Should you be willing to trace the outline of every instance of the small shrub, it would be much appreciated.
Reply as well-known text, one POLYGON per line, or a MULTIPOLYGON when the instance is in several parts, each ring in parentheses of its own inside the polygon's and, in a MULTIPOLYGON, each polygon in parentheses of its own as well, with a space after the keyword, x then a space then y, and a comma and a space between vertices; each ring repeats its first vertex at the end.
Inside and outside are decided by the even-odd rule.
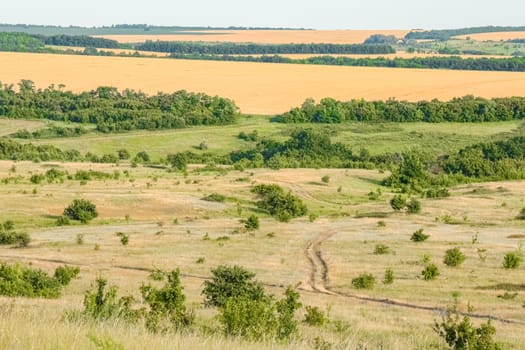
POLYGON ((129 235, 125 234, 122 232, 118 232, 117 231, 116 236, 120 237, 120 241, 122 245, 127 246, 129 243, 129 235))
POLYGON ((71 224, 69 218, 67 216, 61 215, 63 216, 58 217, 56 221, 56 226, 66 226, 71 224))
POLYGON ((370 274, 365 273, 363 274, 362 274, 356 278, 352 279, 351 284, 357 289, 370 289, 374 287, 376 281, 374 276, 370 274))
POLYGON ((415 198, 412 198, 406 205, 408 213, 412 214, 416 214, 421 212, 421 202, 415 198))
POLYGON ((466 258, 464 254, 461 252, 459 248, 455 247, 446 251, 444 259, 444 264, 451 267, 456 267, 462 264, 466 258))
POLYGON ((387 245, 381 244, 376 244, 374 251, 374 254, 379 255, 389 254, 391 253, 391 249, 387 245))
POLYGON ((504 300, 513 300, 517 297, 518 293, 511 293, 505 292, 504 294, 500 295, 497 296, 497 298, 504 300))
POLYGON ((76 238, 76 242, 79 246, 80 245, 84 244, 84 235, 82 234, 77 234, 76 238))
POLYGON ((311 326, 322 326, 328 322, 328 320, 325 314, 317 307, 306 306, 306 311, 303 322, 311 326))
POLYGON ((385 274, 382 283, 386 285, 389 285, 393 283, 394 281, 394 273, 392 269, 388 268, 385 272, 385 274))
POLYGON ((424 233, 423 230, 424 229, 419 229, 413 233, 410 239, 411 241, 416 242, 422 242, 427 240, 430 236, 424 233))
POLYGON ((378 227, 386 227, 386 222, 382 220, 381 220, 377 222, 378 227))
POLYGON ((280 221, 286 222, 293 218, 302 216, 307 214, 307 208, 300 198, 293 195, 290 192, 286 193, 279 185, 265 185, 264 184, 255 186, 251 191, 255 193, 262 199, 257 202, 257 206, 262 209, 266 210, 280 221))
POLYGON ((330 176, 326 175, 321 178, 321 179, 323 183, 328 184, 330 181, 330 176))
POLYGON ((164 286, 160 288, 156 288, 150 285, 144 285, 140 288, 143 300, 148 304, 149 308, 145 314, 146 326, 150 331, 157 332, 163 332, 172 329, 178 329, 190 326, 194 321, 194 315, 192 311, 187 309, 185 303, 186 296, 183 293, 183 288, 180 282, 180 274, 179 269, 166 273, 167 280, 164 286))
POLYGON ((249 216, 245 223, 245 228, 249 231, 251 231, 259 229, 259 217, 254 214, 253 214, 249 216))
POLYGON ((406 207, 406 198, 400 195, 396 195, 390 200, 390 204, 393 210, 394 209, 395 211, 399 211, 406 207))
POLYGON ((31 240, 29 234, 22 232, 16 232, 14 229, 14 225, 13 221, 8 220, 1 224, 0 225, 0 245, 15 245, 18 247, 27 247, 31 240))
POLYGON ((376 201, 381 199, 382 194, 381 189, 377 188, 376 191, 372 191, 367 194, 369 200, 372 201, 376 201))
POLYGON ((78 275, 80 271, 79 267, 74 267, 65 265, 55 269, 54 277, 61 285, 66 286, 71 282, 71 280, 78 276, 78 275))
POLYGON ((225 196, 217 193, 213 193, 203 198, 202 199, 206 201, 215 202, 225 202, 226 198, 225 196))
POLYGON ((72 220, 78 220, 82 222, 82 223, 86 223, 98 216, 98 212, 97 212, 95 204, 87 200, 81 199, 75 199, 64 211, 63 215, 67 217, 72 220))
POLYGON ((203 257, 199 257, 196 261, 197 264, 203 264, 205 262, 205 258, 203 257))
POLYGON ((155 281, 160 281, 164 280, 165 276, 166 275, 164 271, 160 269, 155 269, 149 274, 149 278, 155 281))
POLYGON ((521 264, 522 260, 522 255, 518 252, 510 252, 504 255, 503 267, 506 269, 514 269, 518 268, 521 264))
POLYGON ((421 274, 422 274, 423 279, 426 281, 433 280, 438 277, 440 273, 438 268, 435 264, 431 263, 427 265, 426 265, 424 269, 421 274))
POLYGON ((522 208, 520 212, 516 218, 516 219, 521 220, 525 220, 525 207, 523 208, 522 208))
POLYGON ((117 297, 117 288, 111 285, 106 291, 107 280, 102 278, 96 280, 96 284, 93 291, 86 291, 84 295, 84 308, 83 315, 96 320, 121 319, 131 322, 137 322, 141 315, 140 311, 131 309, 131 305, 134 300, 132 296, 117 297))
POLYGON ((314 213, 310 213, 309 216, 309 222, 313 223, 318 217, 318 215, 314 213))

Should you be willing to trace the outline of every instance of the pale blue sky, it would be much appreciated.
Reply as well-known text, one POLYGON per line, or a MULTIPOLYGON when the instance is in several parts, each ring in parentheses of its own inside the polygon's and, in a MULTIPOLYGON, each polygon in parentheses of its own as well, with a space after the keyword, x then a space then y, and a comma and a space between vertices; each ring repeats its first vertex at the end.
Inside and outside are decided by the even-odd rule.
POLYGON ((139 0, 2 0, 0 11, 0 23, 21 23, 94 26, 127 23, 143 23, 161 25, 202 26, 237 26, 304 27, 322 29, 374 29, 393 28, 397 29, 424 28, 446 28, 487 25, 525 25, 525 1, 521 0, 364 0, 357 1, 347 0, 264 0, 260 1, 244 0, 139 0))

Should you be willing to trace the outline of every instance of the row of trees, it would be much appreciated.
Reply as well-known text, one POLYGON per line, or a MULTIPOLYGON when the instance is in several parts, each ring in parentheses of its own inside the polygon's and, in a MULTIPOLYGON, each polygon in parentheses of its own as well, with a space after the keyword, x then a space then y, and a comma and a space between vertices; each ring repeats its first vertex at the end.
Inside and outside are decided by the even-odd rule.
POLYGON ((213 97, 205 94, 180 91, 171 94, 159 93, 153 96, 131 90, 120 91, 112 87, 100 87, 92 91, 77 94, 70 91, 63 91, 61 87, 57 89, 53 86, 43 90, 36 90, 32 81, 24 80, 19 83, 18 93, 12 86, 0 87, 0 116, 16 119, 41 119, 88 124, 95 124, 100 132, 114 132, 138 129, 157 129, 180 128, 195 125, 221 125, 234 123, 238 114, 238 109, 233 101, 215 96, 213 97))
POLYGON ((144 51, 163 52, 181 54, 212 54, 217 55, 256 54, 388 54, 396 52, 394 48, 387 44, 330 44, 326 43, 318 44, 314 43, 308 44, 247 44, 225 43, 207 43, 185 42, 159 41, 145 41, 147 42, 135 46, 135 49, 144 51))
MULTIPOLYGON (((272 63, 306 64, 347 66, 372 67, 401 68, 434 69, 464 70, 485 71, 500 71, 525 72, 525 58, 521 57, 501 58, 463 58, 458 56, 442 57, 387 58, 383 57, 372 58, 368 57, 360 58, 328 56, 320 56, 298 59, 283 57, 278 55, 248 56, 241 56, 206 54, 188 54, 174 53, 169 56, 176 59, 210 60, 219 61, 255 62, 272 63)), ((482 52, 469 51, 470 54, 482 54, 482 52)), ((457 51, 458 54, 463 53, 467 53, 457 51)))
POLYGON ((338 123, 346 121, 400 122, 429 122, 433 123, 444 122, 474 122, 505 121, 525 118, 525 98, 521 97, 498 98, 488 99, 470 96, 455 98, 449 101, 440 101, 435 99, 431 101, 410 102, 391 99, 384 101, 376 101, 354 100, 343 102, 330 98, 322 99, 317 105, 313 99, 307 99, 302 105, 274 118, 274 121, 288 123, 338 123))
POLYGON ((0 32, 0 51, 31 52, 46 52, 45 45, 67 46, 80 47, 103 48, 118 48, 123 47, 118 42, 113 40, 82 35, 77 36, 65 35, 54 35, 50 36, 38 35, 34 35, 23 33, 18 33, 0 32))

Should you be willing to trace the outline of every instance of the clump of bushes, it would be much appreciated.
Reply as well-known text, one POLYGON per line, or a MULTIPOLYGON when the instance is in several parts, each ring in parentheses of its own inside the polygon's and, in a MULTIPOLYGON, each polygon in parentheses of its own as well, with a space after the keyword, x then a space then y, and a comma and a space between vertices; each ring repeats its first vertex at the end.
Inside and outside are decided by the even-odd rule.
POLYGON ((404 209, 406 209, 408 213, 413 214, 415 214, 421 212, 421 203, 418 199, 414 198, 411 198, 408 202, 407 200, 404 196, 400 195, 396 195, 390 200, 390 204, 392 208, 396 211, 400 211, 404 209))
POLYGON ((352 285, 357 289, 370 289, 374 287, 376 281, 375 277, 372 274, 364 273, 351 280, 352 285))
POLYGON ((87 200, 81 199, 76 199, 64 210, 63 215, 67 217, 72 220, 78 220, 82 222, 82 223, 86 223, 97 217, 98 215, 95 204, 87 200))
POLYGON ((410 239, 411 241, 416 242, 422 242, 427 240, 430 236, 424 233, 423 230, 424 229, 417 229, 412 235, 410 239))
POLYGON ((0 224, 0 245, 15 245, 19 247, 27 247, 31 241, 29 234, 23 232, 19 232, 15 231, 14 223, 10 219, 0 224))
POLYGON ((56 268, 54 276, 50 276, 46 271, 29 267, 18 264, 2 264, 0 267, 0 295, 15 297, 53 298, 58 298, 61 293, 61 289, 69 284, 79 273, 79 269, 75 267, 64 266, 56 268))
POLYGON ((525 220, 525 207, 523 208, 522 208, 520 212, 516 218, 516 219, 521 220, 525 220))
POLYGON ((459 248, 455 247, 446 251, 444 259, 444 264, 451 267, 456 267, 462 264, 466 258, 459 248))
POLYGON ((406 207, 406 198, 401 195, 395 195, 390 201, 391 208, 397 211, 399 211, 406 207))
POLYGON ((307 214, 307 207, 300 199, 289 192, 287 193, 279 186, 274 184, 268 185, 262 184, 255 186, 252 190, 252 192, 257 194, 261 200, 256 203, 258 207, 267 211, 279 220, 285 222, 289 221, 292 218, 299 217, 307 214))
POLYGON ((394 281, 394 271, 390 268, 388 268, 385 272, 385 274, 382 283, 386 285, 389 285, 393 283, 394 281))

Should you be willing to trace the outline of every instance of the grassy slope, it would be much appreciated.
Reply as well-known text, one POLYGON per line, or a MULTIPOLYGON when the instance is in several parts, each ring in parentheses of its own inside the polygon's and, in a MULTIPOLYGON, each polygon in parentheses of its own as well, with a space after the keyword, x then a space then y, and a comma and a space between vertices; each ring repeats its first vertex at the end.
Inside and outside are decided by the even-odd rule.
MULTIPOLYGON (((81 266, 81 277, 70 285, 61 299, 54 301, 17 299, 12 309, 3 309, 2 344, 9 348, 28 348, 37 337, 45 348, 93 348, 88 336, 109 337, 126 348, 136 349, 151 343, 156 348, 171 348, 174 342, 182 347, 212 348, 216 347, 245 348, 245 343, 201 334, 153 336, 142 330, 111 324, 94 325, 70 323, 59 319, 64 310, 81 309, 83 293, 97 276, 106 276, 124 294, 131 293, 137 296, 138 286, 148 278, 144 269, 180 267, 189 303, 194 303, 201 324, 217 326, 213 311, 200 307, 202 282, 211 268, 220 264, 240 264, 256 272, 262 281, 273 286, 285 286, 301 282, 303 304, 332 309, 330 318, 344 321, 343 329, 316 329, 301 325, 302 338, 288 348, 304 348, 310 346, 317 335, 335 344, 341 343, 353 349, 361 344, 371 348, 427 348, 441 344, 431 330, 432 321, 440 314, 309 292, 311 271, 305 251, 308 243, 325 236, 320 248, 329 268, 327 286, 343 293, 404 301, 420 305, 446 307, 451 301, 452 291, 460 291, 462 307, 471 302, 475 312, 524 321, 521 305, 523 287, 516 278, 524 271, 505 271, 501 268, 502 254, 515 249, 519 240, 506 238, 511 234, 522 234, 523 223, 512 220, 523 204, 525 192, 523 182, 512 182, 466 186, 453 190, 453 197, 443 200, 423 200, 423 214, 411 216, 393 213, 387 202, 391 195, 386 188, 380 201, 369 202, 366 195, 386 175, 375 171, 325 169, 233 172, 223 175, 215 173, 182 175, 149 168, 130 168, 126 165, 59 164, 69 172, 89 168, 108 172, 129 170, 131 179, 92 181, 83 186, 77 181, 36 186, 28 181, 30 174, 46 171, 49 165, 26 162, 16 163, 16 173, 10 173, 13 162, 3 161, 0 165, 0 178, 18 175, 24 177, 18 182, 0 186, 0 221, 13 217, 17 226, 29 232, 34 240, 29 248, 20 250, 0 247, 1 261, 24 261, 49 270, 57 265, 57 260, 81 266), (253 182, 276 182, 301 197, 320 218, 313 224, 303 217, 285 225, 261 214, 261 229, 252 235, 231 233, 243 226, 238 220, 256 211, 250 189, 253 182), (101 216, 88 226, 52 227, 53 220, 71 200, 79 196, 95 201, 101 216), (422 266, 419 262, 423 254, 430 254, 443 273, 435 282, 424 282, 419 277, 422 266), (463 267, 455 269, 448 268, 441 263, 444 250, 457 245, 469 256, 463 267), (364 271, 374 273, 379 285, 371 291, 357 291, 350 286, 351 279, 364 271), (408 240, 410 233, 420 227, 432 235, 429 243, 415 244, 408 240), (393 267, 397 279, 393 286, 385 287, 379 282, 386 267, 393 267), (499 283, 507 283, 518 292, 518 299, 505 301, 496 298, 505 291, 499 283), (218 192, 232 198, 225 203, 210 203, 199 199, 212 192, 218 192), (394 249, 395 255, 375 256, 372 252, 377 242, 386 243, 394 249), (120 244, 116 232, 130 233, 130 244, 126 248, 120 244), (477 248, 487 248, 487 260, 483 263, 477 255, 477 248), (448 214, 461 225, 450 225, 439 219, 448 214), (84 245, 76 245, 77 234, 84 234, 84 245), (236 210, 236 200, 241 201, 243 210, 240 217, 236 210), (323 175, 330 175, 330 182, 324 185, 320 180, 323 175), (230 237, 229 241, 221 242, 214 240, 222 236, 230 237), (386 228, 377 227, 378 220, 386 221, 386 228), (47 332, 46 324, 53 324, 54 332, 47 332), (471 244, 473 235, 478 235, 478 244, 471 244), (203 264, 195 263, 200 256, 206 258, 203 264), (269 232, 275 232, 275 238, 266 237, 269 232), (100 250, 94 251, 94 244, 100 244, 100 250), (386 218, 373 218, 378 213, 386 218), (211 240, 203 240, 207 232, 211 240), (123 217, 130 215, 129 224, 123 217)), ((513 349, 525 341, 518 325, 495 322, 498 339, 513 349)), ((267 287, 275 294, 283 293, 281 287, 267 287)), ((261 347, 275 348, 278 344, 266 344, 261 347)))
POLYGON ((89 151, 98 154, 113 153, 122 148, 127 149, 132 154, 145 150, 152 156, 157 159, 171 153, 186 151, 202 152, 195 148, 203 141, 207 141, 209 153, 225 154, 231 151, 251 147, 250 143, 236 138, 240 131, 249 133, 256 129, 261 137, 268 137, 278 140, 285 140, 293 129, 299 127, 310 127, 325 130, 331 135, 333 140, 347 144, 357 151, 362 147, 368 148, 372 155, 388 152, 401 152, 416 147, 436 154, 447 153, 473 143, 504 136, 510 133, 522 133, 524 129, 518 129, 522 122, 516 121, 497 123, 470 124, 462 123, 445 123, 439 124, 417 123, 368 124, 348 123, 330 125, 269 123, 269 117, 259 116, 245 116, 240 119, 239 124, 229 126, 207 127, 199 127, 177 130, 170 130, 157 132, 143 131, 109 135, 94 133, 75 138, 36 140, 30 140, 36 144, 53 144, 64 149, 77 149, 83 152, 89 151))

